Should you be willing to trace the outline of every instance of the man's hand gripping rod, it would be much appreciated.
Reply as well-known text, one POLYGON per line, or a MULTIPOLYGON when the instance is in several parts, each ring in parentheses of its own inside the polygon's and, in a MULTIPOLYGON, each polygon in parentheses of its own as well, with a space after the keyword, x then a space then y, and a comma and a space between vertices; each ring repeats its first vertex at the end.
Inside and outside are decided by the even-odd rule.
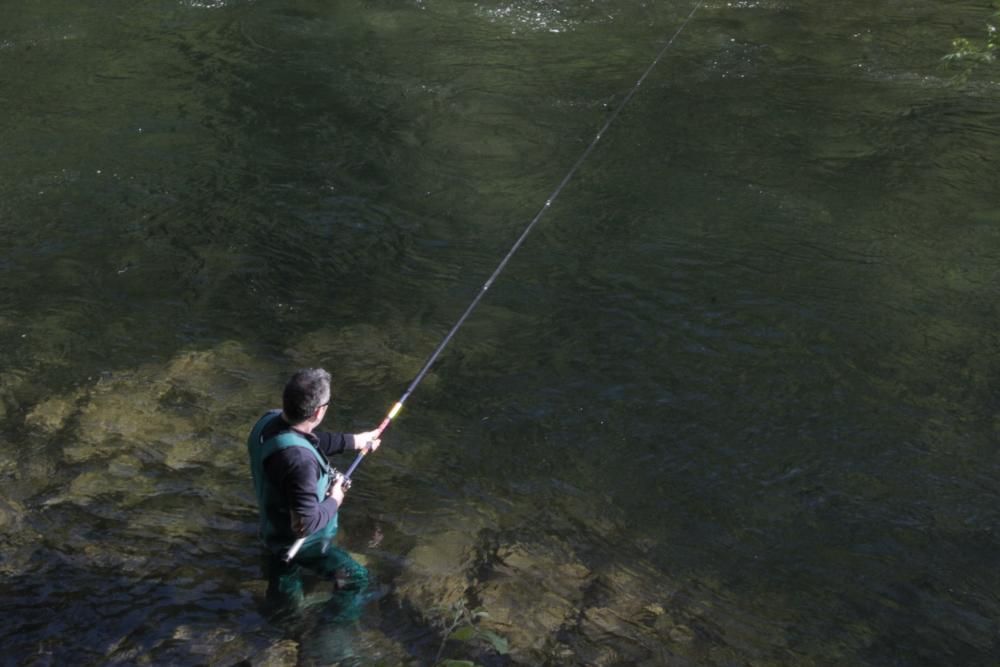
MULTIPOLYGON (((340 476, 343 486, 345 490, 349 488, 351 480, 351 476, 358 466, 363 458, 370 450, 367 448, 361 450, 347 471, 347 472, 340 476)), ((372 439, 376 440, 380 438, 382 433, 389 425, 391 421, 398 413, 402 407, 403 401, 399 401, 393 407, 374 433, 372 439)), ((285 554, 282 559, 285 563, 289 563, 295 556, 301 548, 307 537, 301 537, 294 542, 285 554)))

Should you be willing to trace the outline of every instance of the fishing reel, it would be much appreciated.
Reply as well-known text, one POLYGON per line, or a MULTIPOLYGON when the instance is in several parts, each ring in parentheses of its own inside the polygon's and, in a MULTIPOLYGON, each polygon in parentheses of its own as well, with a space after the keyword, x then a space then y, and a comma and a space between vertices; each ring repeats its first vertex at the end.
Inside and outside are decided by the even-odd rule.
POLYGON ((351 483, 351 479, 345 476, 345 475, 335 468, 331 468, 330 481, 327 490, 327 498, 331 495, 333 487, 339 482, 342 482, 342 487, 346 492, 350 487, 351 483))

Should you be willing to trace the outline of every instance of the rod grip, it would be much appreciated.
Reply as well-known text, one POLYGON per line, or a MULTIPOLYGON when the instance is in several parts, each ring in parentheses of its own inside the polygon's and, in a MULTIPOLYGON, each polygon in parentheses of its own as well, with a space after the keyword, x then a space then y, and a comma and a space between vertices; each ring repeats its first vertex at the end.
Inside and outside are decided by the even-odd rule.
POLYGON ((290 563, 295 556, 301 548, 306 538, 303 537, 296 540, 291 546, 282 558, 283 562, 290 563))

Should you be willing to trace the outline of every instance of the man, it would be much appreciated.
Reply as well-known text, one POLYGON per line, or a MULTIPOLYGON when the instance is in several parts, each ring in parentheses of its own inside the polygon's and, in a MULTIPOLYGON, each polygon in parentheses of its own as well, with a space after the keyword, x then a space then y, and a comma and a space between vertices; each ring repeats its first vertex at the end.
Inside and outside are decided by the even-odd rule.
POLYGON ((269 552, 265 566, 269 580, 268 597, 273 601, 297 603, 303 599, 301 569, 307 568, 334 582, 337 597, 343 602, 358 598, 368 584, 368 571, 342 550, 331 545, 338 528, 337 514, 347 492, 342 481, 329 464, 328 457, 348 451, 374 451, 380 444, 375 432, 349 434, 315 431, 325 417, 331 399, 330 374, 322 369, 303 369, 294 374, 283 389, 283 410, 272 410, 261 417, 252 429, 247 445, 260 516, 259 535, 269 552), (283 563, 283 556, 298 538, 306 539, 291 563, 283 563))

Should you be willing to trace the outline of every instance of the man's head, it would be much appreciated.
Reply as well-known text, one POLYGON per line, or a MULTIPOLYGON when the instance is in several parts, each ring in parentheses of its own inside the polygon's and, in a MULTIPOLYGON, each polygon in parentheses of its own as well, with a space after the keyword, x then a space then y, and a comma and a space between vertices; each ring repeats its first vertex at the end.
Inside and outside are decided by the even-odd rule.
POLYGON ((328 404, 331 396, 330 387, 331 376, 326 370, 318 369, 303 369, 296 372, 286 384, 283 394, 283 411, 286 418, 293 425, 302 423, 312 418, 317 409, 328 404))

